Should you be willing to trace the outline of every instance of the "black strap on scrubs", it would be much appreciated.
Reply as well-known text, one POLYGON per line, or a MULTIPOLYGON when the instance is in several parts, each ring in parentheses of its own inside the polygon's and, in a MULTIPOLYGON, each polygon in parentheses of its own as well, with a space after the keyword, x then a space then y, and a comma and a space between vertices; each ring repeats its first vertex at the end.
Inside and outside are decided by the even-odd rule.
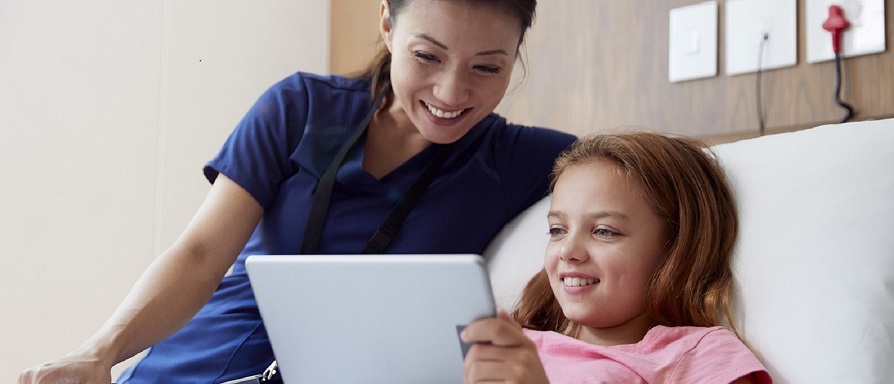
MULTIPOLYGON (((315 191, 305 230, 301 248, 301 254, 313 254, 317 252, 337 173, 346 156, 366 130, 373 116, 378 109, 385 95, 390 92, 390 86, 378 95, 372 107, 356 131, 343 146, 321 178, 315 191)), ((362 253, 383 253, 396 235, 412 208, 416 205, 431 182, 439 171, 448 156, 451 145, 433 144, 439 146, 436 153, 403 197, 392 210, 389 215, 368 241, 362 253)))

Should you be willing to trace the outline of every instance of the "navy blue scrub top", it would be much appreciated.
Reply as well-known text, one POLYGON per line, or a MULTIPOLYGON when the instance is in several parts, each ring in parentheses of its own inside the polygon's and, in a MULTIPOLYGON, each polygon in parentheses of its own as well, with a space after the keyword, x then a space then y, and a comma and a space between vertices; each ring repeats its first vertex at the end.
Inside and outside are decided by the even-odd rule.
MULTIPOLYGON (((244 267, 245 257, 254 254, 298 254, 314 190, 326 167, 372 106, 368 80, 307 74, 298 72, 269 88, 242 119, 217 156, 205 166, 205 175, 212 184, 221 172, 251 194, 264 209, 264 215, 235 263, 233 273, 225 278, 209 301, 189 323, 176 334, 152 347, 141 361, 123 372, 118 383, 182 382, 217 383, 262 372, 274 358, 244 267)), ((491 113, 458 142, 444 165, 385 252, 390 253, 482 253, 491 240, 508 221, 548 193, 549 176, 555 158, 574 140, 573 136, 553 130, 508 124, 503 117, 491 113)), ((427 148, 379 180, 362 169, 363 145, 358 143, 338 172, 318 254, 357 254, 434 154, 434 147, 427 148)), ((544 221, 544 237, 548 228, 544 221)))

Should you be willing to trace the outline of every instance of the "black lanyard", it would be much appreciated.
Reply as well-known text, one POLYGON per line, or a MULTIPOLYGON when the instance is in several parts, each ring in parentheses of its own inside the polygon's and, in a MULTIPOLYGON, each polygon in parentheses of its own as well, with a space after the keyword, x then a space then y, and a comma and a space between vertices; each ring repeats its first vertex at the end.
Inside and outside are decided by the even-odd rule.
MULTIPOLYGON (((317 252, 337 173, 347 154, 366 130, 371 119, 379 107, 385 95, 390 92, 390 86, 378 95, 371 109, 362 122, 360 126, 344 145, 322 176, 315 191, 305 230, 301 248, 301 254, 313 254, 317 252)), ((368 241, 362 253, 383 253, 397 233, 409 213, 418 202, 429 185, 439 171, 448 156, 451 145, 432 144, 439 146, 437 152, 402 198, 392 210, 389 215, 368 241)))

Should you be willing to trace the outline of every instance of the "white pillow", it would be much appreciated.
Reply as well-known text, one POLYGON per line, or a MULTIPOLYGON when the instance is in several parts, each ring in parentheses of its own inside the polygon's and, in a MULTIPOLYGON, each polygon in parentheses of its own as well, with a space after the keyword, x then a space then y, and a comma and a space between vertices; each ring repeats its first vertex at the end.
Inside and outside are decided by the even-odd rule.
POLYGON ((487 259, 487 266, 490 273, 492 288, 497 306, 510 311, 515 308, 525 286, 530 279, 543 268, 545 252, 548 241, 549 226, 547 220, 550 203, 550 197, 545 197, 520 214, 504 228, 490 244, 484 255, 487 259))
POLYGON ((777 383, 894 383, 894 216, 894 120, 889 120, 822 126, 809 130, 748 140, 716 147, 735 191, 740 213, 740 233, 734 261, 738 325, 746 338, 761 356, 777 383))
MULTIPOLYGON (((740 232, 734 258, 735 286, 733 304, 740 330, 764 362, 777 383, 894 383, 894 196, 894 119, 826 126, 808 130, 747 140, 715 147, 729 177, 739 205, 740 232)), ((495 298, 500 307, 513 309, 527 280, 542 267, 548 229, 546 218, 550 198, 544 199, 521 214, 500 233, 485 253, 488 258, 495 298)))

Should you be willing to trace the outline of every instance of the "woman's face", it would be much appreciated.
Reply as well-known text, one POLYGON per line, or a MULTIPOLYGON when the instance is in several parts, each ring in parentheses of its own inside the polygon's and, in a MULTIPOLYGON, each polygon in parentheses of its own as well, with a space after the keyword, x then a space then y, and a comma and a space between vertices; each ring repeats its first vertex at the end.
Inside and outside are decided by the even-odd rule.
POLYGON ((550 236, 545 258, 545 267, 554 294, 567 318, 581 326, 580 339, 597 344, 625 344, 639 341, 648 329, 650 322, 645 312, 646 294, 649 281, 663 257, 666 239, 664 222, 650 207, 637 184, 619 172, 616 166, 603 159, 571 166, 560 175, 556 183, 548 216, 550 236))
POLYGON ((397 121, 399 128, 416 130, 429 141, 442 144, 457 141, 493 110, 501 101, 509 84, 520 36, 519 20, 492 7, 479 5, 470 5, 464 2, 436 0, 413 0, 394 19, 394 26, 388 22, 389 12, 387 2, 383 1, 381 27, 383 38, 392 54, 391 81, 395 97, 389 111, 397 121))

